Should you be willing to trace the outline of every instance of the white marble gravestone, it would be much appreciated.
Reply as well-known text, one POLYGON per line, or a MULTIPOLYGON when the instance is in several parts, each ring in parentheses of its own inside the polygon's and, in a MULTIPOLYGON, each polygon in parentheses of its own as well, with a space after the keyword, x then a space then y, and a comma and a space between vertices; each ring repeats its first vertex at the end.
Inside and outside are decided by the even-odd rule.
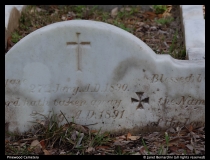
POLYGON ((47 115, 53 110, 56 114, 60 115, 60 119, 62 123, 66 123, 60 112, 64 113, 69 122, 73 121, 78 124, 87 125, 93 129, 101 129, 103 131, 119 132, 128 130, 132 132, 151 129, 157 130, 172 126, 184 124, 192 124, 196 126, 205 125, 205 60, 198 61, 176 60, 167 55, 157 55, 143 42, 133 35, 119 28, 105 23, 85 20, 72 20, 63 22, 55 23, 37 30, 24 38, 13 47, 5 56, 5 122, 9 122, 9 130, 13 131, 17 130, 21 132, 26 131, 34 124, 29 121, 35 121, 36 113, 47 115))

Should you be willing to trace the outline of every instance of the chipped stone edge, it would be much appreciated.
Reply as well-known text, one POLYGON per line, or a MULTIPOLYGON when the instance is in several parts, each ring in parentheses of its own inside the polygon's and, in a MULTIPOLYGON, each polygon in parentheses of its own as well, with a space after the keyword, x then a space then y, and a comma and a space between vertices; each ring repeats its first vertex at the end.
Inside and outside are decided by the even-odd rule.
POLYGON ((193 60, 191 61, 200 60, 205 60, 205 21, 203 16, 203 12, 202 5, 180 5, 180 10, 182 25, 182 30, 183 28, 185 46, 186 48, 187 60, 193 60))

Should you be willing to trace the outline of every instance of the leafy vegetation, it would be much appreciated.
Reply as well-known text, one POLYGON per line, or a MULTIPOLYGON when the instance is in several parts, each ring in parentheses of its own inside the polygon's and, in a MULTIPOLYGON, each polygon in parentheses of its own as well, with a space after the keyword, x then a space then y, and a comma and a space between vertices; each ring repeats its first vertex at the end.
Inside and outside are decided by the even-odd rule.
POLYGON ((163 25, 168 25, 174 20, 173 17, 169 17, 165 18, 161 18, 154 21, 156 22, 163 25))
POLYGON ((21 35, 18 34, 18 32, 13 32, 12 35, 12 39, 11 39, 13 43, 17 43, 21 38, 21 35))
POLYGON ((152 6, 156 14, 161 14, 165 12, 167 8, 166 5, 154 5, 152 6))

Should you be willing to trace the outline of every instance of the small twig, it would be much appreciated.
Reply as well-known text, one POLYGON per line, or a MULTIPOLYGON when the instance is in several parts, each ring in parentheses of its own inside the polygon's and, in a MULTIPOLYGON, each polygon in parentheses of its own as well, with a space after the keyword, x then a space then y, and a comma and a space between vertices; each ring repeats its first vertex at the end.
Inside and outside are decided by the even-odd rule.
POLYGON ((164 43, 167 48, 169 48, 168 44, 164 41, 163 43, 164 43))
POLYGON ((61 114, 62 114, 69 125, 70 125, 70 124, 65 116, 60 109, 61 114))
POLYGON ((84 125, 82 126, 86 126, 95 125, 99 123, 95 123, 93 124, 84 125))
POLYGON ((21 139, 20 142, 32 140, 36 140, 38 138, 36 137, 31 137, 33 138, 21 139))
POLYGON ((160 33, 165 34, 170 34, 168 32, 160 30, 157 31, 160 33))
POLYGON ((46 119, 48 119, 46 116, 40 113, 36 112, 37 113, 32 113, 32 115, 34 115, 38 114, 42 116, 46 119))

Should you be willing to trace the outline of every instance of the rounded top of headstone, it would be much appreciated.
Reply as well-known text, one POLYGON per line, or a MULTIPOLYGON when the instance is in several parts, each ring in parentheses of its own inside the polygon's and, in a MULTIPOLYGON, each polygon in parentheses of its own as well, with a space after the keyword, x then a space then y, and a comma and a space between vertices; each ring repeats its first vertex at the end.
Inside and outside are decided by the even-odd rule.
POLYGON ((107 23, 89 20, 71 20, 69 21, 59 22, 51 24, 36 30, 28 35, 22 39, 13 47, 11 49, 6 55, 6 57, 10 55, 13 50, 17 50, 18 48, 19 47, 24 46, 25 49, 28 46, 33 47, 31 46, 36 47, 37 45, 46 44, 46 46, 51 47, 48 45, 52 45, 53 42, 58 43, 56 42, 60 39, 64 39, 64 38, 68 39, 71 33, 75 34, 80 32, 81 36, 85 34, 85 36, 94 36, 98 35, 99 38, 95 41, 102 41, 101 46, 107 48, 105 45, 106 42, 103 41, 104 37, 107 41, 115 41, 115 47, 117 47, 122 48, 125 44, 123 43, 127 43, 127 44, 136 46, 140 50, 138 51, 144 50, 144 52, 146 52, 147 56, 156 56, 156 55, 153 50, 142 41, 138 38, 132 34, 118 27, 111 25, 107 23))

